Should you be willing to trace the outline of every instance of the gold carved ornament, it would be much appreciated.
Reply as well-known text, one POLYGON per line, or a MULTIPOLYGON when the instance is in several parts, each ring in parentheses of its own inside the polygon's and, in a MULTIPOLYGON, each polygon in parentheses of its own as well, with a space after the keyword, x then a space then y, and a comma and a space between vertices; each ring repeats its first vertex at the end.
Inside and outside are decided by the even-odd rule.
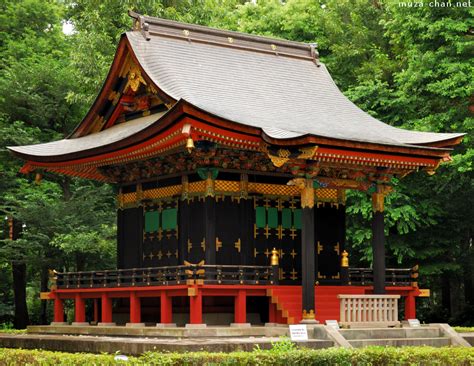
POLYGON ((313 309, 308 310, 310 311, 304 310, 302 316, 303 320, 311 320, 315 319, 315 314, 313 309))
POLYGON ((345 249, 342 253, 341 263, 341 267, 349 267, 349 261, 348 257, 349 255, 347 251, 345 249))
POLYGON ((140 84, 147 85, 147 84, 144 78, 142 77, 140 68, 136 65, 134 63, 130 63, 130 68, 128 74, 128 81, 124 89, 125 91, 127 87, 130 87, 132 91, 136 92, 140 86, 140 84))
POLYGON ((272 248, 274 249, 271 252, 272 256, 271 257, 271 265, 274 266, 278 266, 279 264, 279 258, 278 254, 279 254, 277 249, 276 248, 272 248))
POLYGON ((272 155, 267 149, 267 155, 270 159, 272 162, 274 166, 279 167, 283 166, 290 158, 290 151, 286 149, 280 149, 277 151, 277 155, 272 155))

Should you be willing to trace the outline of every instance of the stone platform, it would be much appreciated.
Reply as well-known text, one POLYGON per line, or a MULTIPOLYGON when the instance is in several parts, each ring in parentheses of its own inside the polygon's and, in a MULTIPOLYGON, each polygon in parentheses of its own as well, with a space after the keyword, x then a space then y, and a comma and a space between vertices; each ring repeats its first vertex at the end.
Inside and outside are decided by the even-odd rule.
MULTIPOLYGON (((267 327, 259 326, 242 328, 230 327, 217 327, 195 328, 169 327, 163 328, 151 327, 129 327, 117 326, 107 327, 66 325, 64 326, 34 326, 28 327, 28 333, 18 335, 0 334, 0 347, 34 349, 44 349, 58 351, 72 352, 113 353, 118 352, 130 355, 138 355, 148 351, 187 352, 198 351, 216 352, 253 351, 257 346, 261 349, 270 349, 273 342, 279 341, 281 336, 288 335, 288 326, 277 326, 267 327)), ((316 349, 334 346, 334 342, 327 339, 310 339, 304 342, 298 342, 299 346, 316 349)), ((310 337, 314 332, 309 331, 310 337)))

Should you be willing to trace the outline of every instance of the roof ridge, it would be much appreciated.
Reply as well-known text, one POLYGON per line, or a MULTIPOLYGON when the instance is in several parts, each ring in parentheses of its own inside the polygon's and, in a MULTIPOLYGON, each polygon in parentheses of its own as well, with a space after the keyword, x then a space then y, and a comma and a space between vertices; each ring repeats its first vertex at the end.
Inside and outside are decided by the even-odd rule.
POLYGON ((151 35, 158 35, 206 43, 228 47, 232 47, 285 56, 289 56, 313 60, 319 66, 319 56, 316 43, 307 43, 292 41, 276 38, 214 28, 155 17, 145 16, 129 10, 129 16, 134 19, 133 30, 141 32, 145 39, 150 40, 151 35))

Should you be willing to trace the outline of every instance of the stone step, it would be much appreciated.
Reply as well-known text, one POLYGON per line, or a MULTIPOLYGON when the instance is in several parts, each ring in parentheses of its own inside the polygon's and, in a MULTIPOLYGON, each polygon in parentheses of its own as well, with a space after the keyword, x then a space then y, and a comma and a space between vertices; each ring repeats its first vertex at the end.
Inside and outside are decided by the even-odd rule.
POLYGON ((434 327, 422 327, 418 328, 368 328, 346 329, 341 329, 340 332, 347 340, 368 339, 393 339, 398 338, 402 339, 407 338, 433 338, 441 336, 438 328, 434 327))
POLYGON ((447 346, 451 345, 451 340, 447 337, 435 337, 433 338, 396 338, 374 339, 363 339, 349 340, 349 342, 352 346, 356 348, 360 348, 370 346, 392 346, 396 347, 407 346, 423 346, 440 347, 447 346))

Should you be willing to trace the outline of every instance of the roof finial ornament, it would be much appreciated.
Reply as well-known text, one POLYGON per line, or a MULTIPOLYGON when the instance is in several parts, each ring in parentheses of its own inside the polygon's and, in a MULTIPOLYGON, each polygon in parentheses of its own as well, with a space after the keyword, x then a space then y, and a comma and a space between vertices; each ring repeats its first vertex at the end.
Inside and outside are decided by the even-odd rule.
POLYGON ((313 60, 318 67, 320 67, 319 53, 317 49, 318 45, 317 43, 311 43, 309 44, 311 52, 311 56, 313 59, 313 60))
POLYGON ((133 30, 141 32, 144 38, 148 41, 150 40, 149 29, 149 24, 145 21, 145 17, 142 15, 135 12, 131 10, 130 9, 128 13, 130 17, 134 18, 133 25, 133 30))

